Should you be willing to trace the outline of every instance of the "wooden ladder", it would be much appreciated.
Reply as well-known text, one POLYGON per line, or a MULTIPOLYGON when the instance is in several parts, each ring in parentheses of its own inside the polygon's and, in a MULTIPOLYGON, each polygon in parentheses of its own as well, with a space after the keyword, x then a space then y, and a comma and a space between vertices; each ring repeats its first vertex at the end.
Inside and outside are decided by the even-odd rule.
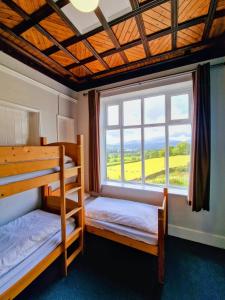
MULTIPOLYGON (((84 234, 84 220, 83 201, 84 195, 83 164, 83 157, 81 152, 80 158, 79 156, 78 162, 81 167, 78 168, 77 185, 70 190, 66 192, 65 189, 65 174, 64 161, 62 161, 61 166, 62 169, 60 181, 61 199, 61 221, 63 253, 63 272, 66 277, 67 275, 67 268, 78 255, 81 252, 83 252, 84 234), (75 190, 78 194, 78 200, 77 204, 72 210, 68 211, 66 207, 66 193, 71 192, 75 192, 75 190), (76 228, 72 233, 67 236, 66 232, 66 228, 67 220, 72 217, 76 217, 76 228), (78 240, 78 246, 68 257, 68 248, 74 241, 78 240)), ((64 147, 62 147, 62 156, 64 159, 64 151, 65 153, 64 147)))

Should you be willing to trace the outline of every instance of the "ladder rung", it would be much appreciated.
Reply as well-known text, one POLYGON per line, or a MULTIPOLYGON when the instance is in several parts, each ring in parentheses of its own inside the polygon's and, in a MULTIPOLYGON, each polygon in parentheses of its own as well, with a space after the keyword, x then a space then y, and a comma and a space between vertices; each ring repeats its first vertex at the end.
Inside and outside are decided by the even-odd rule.
POLYGON ((67 238, 65 242, 66 246, 67 249, 75 240, 77 240, 80 236, 80 232, 83 230, 81 229, 83 228, 79 227, 75 229, 67 238))
POLYGON ((78 248, 68 257, 66 262, 67 266, 67 268, 78 255, 82 250, 82 247, 81 246, 78 248))
POLYGON ((66 214, 66 219, 70 218, 72 216, 78 212, 82 210, 82 207, 77 207, 79 208, 76 208, 72 210, 67 213, 66 214))
POLYGON ((66 190, 66 194, 69 194, 77 191, 81 189, 81 186, 76 186, 78 187, 75 187, 67 191, 66 190))

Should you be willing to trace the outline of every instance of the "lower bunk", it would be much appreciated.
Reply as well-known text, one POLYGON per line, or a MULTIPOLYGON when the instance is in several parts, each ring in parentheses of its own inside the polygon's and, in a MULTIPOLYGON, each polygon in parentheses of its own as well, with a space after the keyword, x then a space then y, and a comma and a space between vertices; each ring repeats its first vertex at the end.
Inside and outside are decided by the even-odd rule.
MULTIPOLYGON (((163 284, 164 280, 164 261, 165 251, 164 246, 168 228, 168 192, 165 187, 163 194, 160 196, 159 205, 153 205, 121 199, 117 199, 105 197, 91 198, 85 200, 85 230, 90 233, 128 246, 150 254, 155 255, 158 259, 158 282, 163 284)), ((68 196, 70 200, 76 201, 76 194, 74 193, 68 196)))
MULTIPOLYGON (((7 224, 0 227, 0 300, 12 299, 17 295, 51 264, 55 259, 61 255, 64 251, 61 234, 61 220, 60 216, 37 209, 7 224)), ((77 239, 79 238, 79 229, 76 230, 75 219, 71 217, 66 221, 66 230, 67 238, 70 242, 68 246, 77 239)), ((78 249, 77 255, 78 253, 83 249, 78 249)))

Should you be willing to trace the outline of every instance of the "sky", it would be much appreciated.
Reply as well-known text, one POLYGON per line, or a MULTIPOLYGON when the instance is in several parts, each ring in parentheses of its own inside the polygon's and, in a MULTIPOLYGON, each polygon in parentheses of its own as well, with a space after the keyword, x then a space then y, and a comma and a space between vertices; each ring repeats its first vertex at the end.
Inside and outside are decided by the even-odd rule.
MULTIPOLYGON (((150 124, 165 123, 165 98, 164 94, 159 96, 145 98, 144 103, 144 120, 145 124, 150 124)), ((136 99, 138 100, 126 101, 124 103, 123 109, 124 115, 124 126, 141 125, 141 99, 136 99)), ((171 96, 171 119, 177 120, 178 119, 183 119, 188 117, 189 113, 188 95, 184 94, 185 95, 171 96)), ((190 141, 191 133, 191 129, 190 125, 174 125, 169 127, 169 136, 171 141, 190 141)), ((145 137, 145 141, 149 142, 163 139, 165 135, 164 136, 165 126, 160 126, 158 127, 146 128, 144 133, 145 137)), ((133 141, 141 141, 141 130, 136 128, 137 129, 124 129, 124 144, 129 143, 133 141)), ((114 105, 108 107, 108 125, 118 125, 119 119, 119 105, 114 105)), ((118 129, 113 130, 108 130, 107 135, 107 144, 111 145, 120 144, 120 133, 118 129)))

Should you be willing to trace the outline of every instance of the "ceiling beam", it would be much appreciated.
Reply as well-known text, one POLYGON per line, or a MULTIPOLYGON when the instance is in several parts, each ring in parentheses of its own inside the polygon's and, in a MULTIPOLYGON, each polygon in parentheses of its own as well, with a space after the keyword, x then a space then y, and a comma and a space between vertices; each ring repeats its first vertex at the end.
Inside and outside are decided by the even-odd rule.
MULTIPOLYGON (((70 28, 75 34, 77 36, 81 36, 81 34, 77 28, 75 26, 68 18, 53 0, 46 0, 47 4, 57 13, 70 28)), ((91 44, 86 39, 82 41, 85 45, 97 60, 103 65, 105 69, 109 69, 109 68, 108 64, 104 61, 91 44)))
MULTIPOLYGON (((176 28, 170 28, 164 29, 160 31, 146 36, 147 41, 149 41, 162 37, 166 35, 171 34, 175 31, 177 32, 178 31, 189 27, 195 25, 205 22, 207 15, 199 17, 178 24, 176 28)), ((120 51, 125 50, 130 48, 136 46, 140 45, 142 42, 141 38, 136 40, 132 41, 125 44, 121 46, 120 51)), ((101 53, 101 58, 112 55, 118 52, 119 51, 115 49, 111 49, 101 53)), ((225 16, 225 9, 215 13, 215 18, 218 18, 222 16, 225 16)), ((93 56, 80 61, 81 64, 85 64, 90 62, 94 60, 93 56)), ((71 64, 66 67, 68 69, 72 68, 76 65, 75 64, 71 64)))
POLYGON ((4 31, 11 35, 14 38, 18 40, 28 47, 32 50, 38 53, 44 59, 48 59, 51 63, 55 64, 58 68, 62 70, 62 73, 67 73, 68 78, 69 77, 72 77, 77 80, 79 80, 79 78, 78 78, 72 73, 50 57, 46 56, 46 55, 31 43, 25 39, 21 36, 15 34, 13 30, 9 28, 5 25, 1 23, 0 24, 0 28, 4 31))
POLYGON ((224 56, 225 46, 219 48, 218 45, 214 45, 214 46, 207 49, 200 50, 193 53, 188 53, 182 56, 170 59, 150 65, 146 65, 138 68, 134 70, 127 71, 126 73, 122 73, 114 74, 105 78, 99 78, 92 81, 88 84, 87 83, 79 85, 77 91, 81 91, 105 85, 123 81, 148 75, 168 70, 174 69, 195 63, 215 58, 224 56))
MULTIPOLYGON (((80 61, 78 60, 76 56, 75 56, 65 48, 62 46, 60 42, 59 42, 48 32, 40 25, 39 24, 35 24, 34 27, 42 34, 48 39, 56 46, 65 53, 78 64, 79 64, 80 61)), ((30 20, 31 18, 24 10, 19 7, 16 3, 11 0, 1 0, 12 9, 17 12, 20 16, 26 20, 30 20)), ((86 72, 89 74, 94 74, 85 66, 82 67, 86 70, 86 72)), ((12 31, 16 34, 17 34, 14 30, 13 28, 12 31)))
POLYGON ((211 28, 213 21, 216 10, 217 2, 217 0, 211 0, 210 3, 208 14, 208 16, 205 22, 205 24, 204 31, 202 36, 202 40, 206 40, 208 37, 210 33, 211 28))
POLYGON ((75 82, 71 81, 63 76, 45 63, 40 60, 31 54, 20 47, 16 45, 2 36, 0 36, 0 50, 25 64, 42 73, 62 84, 74 90, 77 90, 77 86, 75 82))
MULTIPOLYGON (((95 11, 95 14, 99 20, 103 27, 106 32, 111 40, 115 48, 118 50, 121 48, 120 44, 115 35, 113 31, 106 20, 100 8, 98 6, 95 11)), ((124 62, 125 63, 129 63, 129 61, 126 55, 123 51, 120 51, 119 53, 121 57, 124 62)))
MULTIPOLYGON (((144 24, 142 15, 140 14, 138 15, 136 15, 135 18, 138 29, 141 39, 145 52, 146 57, 149 57, 151 55, 148 43, 146 37, 146 33, 144 24)), ((130 0, 130 5, 131 3, 132 10, 135 10, 139 8, 139 1, 137 0, 130 0)))
MULTIPOLYGON (((147 3, 141 4, 140 5, 138 9, 132 10, 132 11, 109 22, 108 23, 110 27, 111 27, 120 23, 137 15, 155 7, 162 4, 166 2, 168 2, 168 0, 152 0, 147 3)), ((75 43, 86 39, 90 37, 95 34, 99 33, 104 30, 103 26, 101 26, 97 28, 86 33, 82 35, 69 38, 63 41, 62 44, 65 48, 75 43)), ((47 54, 51 54, 58 50, 53 46, 46 50, 47 52, 48 50, 47 54)))
MULTIPOLYGON (((170 50, 166 52, 152 56, 149 58, 145 58, 141 60, 132 62, 127 65, 121 65, 110 69, 110 71, 102 71, 98 73, 93 74, 90 78, 98 77, 99 75, 103 75, 114 71, 118 71, 128 67, 135 66, 135 65, 139 66, 139 64, 147 62, 150 63, 152 59, 154 61, 155 59, 162 58, 166 55, 177 54, 175 53, 191 52, 191 50, 197 47, 206 46, 212 46, 218 43, 218 38, 214 38, 207 41, 202 41, 176 49, 177 50, 170 50)), ((223 41, 224 38, 225 40, 225 33, 219 40, 223 41)))
POLYGON ((178 1, 176 0, 171 0, 171 19, 172 35, 172 48, 174 51, 177 47, 177 34, 178 18, 178 1))

